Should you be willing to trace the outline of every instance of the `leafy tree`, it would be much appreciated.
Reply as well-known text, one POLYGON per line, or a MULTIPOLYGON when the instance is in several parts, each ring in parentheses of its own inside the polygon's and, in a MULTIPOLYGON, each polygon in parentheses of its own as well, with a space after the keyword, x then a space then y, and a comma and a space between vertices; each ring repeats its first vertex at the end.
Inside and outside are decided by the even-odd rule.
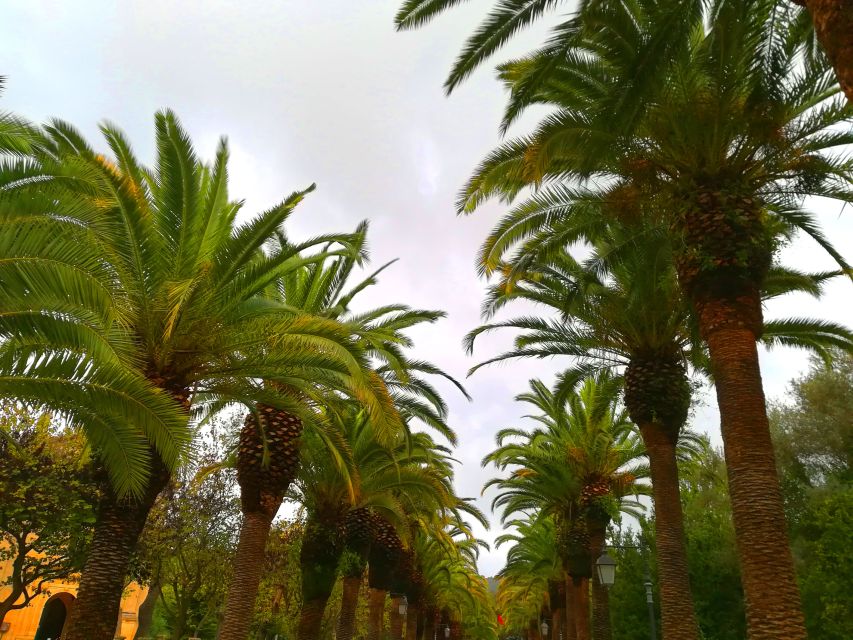
POLYGON ((239 503, 235 491, 236 483, 232 472, 223 470, 208 472, 202 468, 186 467, 158 500, 149 518, 140 545, 140 553, 151 574, 149 587, 157 600, 157 607, 174 640, 181 640, 187 635, 200 636, 202 630, 215 630, 224 598, 236 542, 236 532, 239 519, 239 503))
POLYGON ((849 427, 851 400, 853 396, 853 354, 836 353, 829 367, 817 359, 813 360, 809 372, 801 378, 792 382, 787 401, 773 403, 770 414, 778 462, 787 480, 813 487, 837 483, 848 483, 852 480, 851 467, 853 460, 853 432, 849 427))
POLYGON ((46 583, 55 580, 71 580, 81 568, 89 546, 95 516, 94 507, 97 497, 92 478, 93 470, 81 435, 71 430, 59 430, 50 414, 37 414, 17 403, 3 403, 0 407, 0 560, 9 562, 11 572, 3 586, 6 593, 0 603, 0 624, 9 611, 26 607, 37 596, 46 592, 46 583))
POLYGON ((853 572, 850 554, 844 541, 850 529, 851 479, 851 460, 853 452, 850 424, 850 417, 853 406, 853 356, 839 353, 828 368, 822 361, 814 360, 808 372, 791 383, 787 400, 774 403, 770 414, 789 526, 810 638, 839 640, 850 635, 851 606, 842 585, 853 572))
POLYGON ((801 517, 794 533, 793 543, 796 555, 809 637, 821 640, 840 640, 851 637, 853 633, 853 611, 847 587, 853 571, 853 556, 849 549, 849 536, 853 522, 853 490, 846 484, 833 491, 816 495, 811 499, 807 512, 801 517))

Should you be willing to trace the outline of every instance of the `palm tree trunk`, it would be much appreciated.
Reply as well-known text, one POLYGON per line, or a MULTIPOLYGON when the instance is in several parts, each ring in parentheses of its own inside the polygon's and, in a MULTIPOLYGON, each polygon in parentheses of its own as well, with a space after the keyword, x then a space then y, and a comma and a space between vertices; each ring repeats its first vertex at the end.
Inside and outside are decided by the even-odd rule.
POLYGON ((99 504, 99 513, 89 554, 83 569, 76 600, 65 629, 65 640, 113 640, 120 613, 120 605, 131 560, 149 513, 158 495, 168 484, 170 473, 158 455, 152 451, 152 466, 145 490, 138 500, 119 499, 110 486, 106 488, 99 504))
POLYGON ((575 591, 576 587, 573 578, 567 575, 565 579, 566 588, 565 595, 565 640, 577 640, 576 600, 576 596, 575 591))
POLYGON ((756 343, 761 327, 760 299, 757 292, 735 299, 712 297, 697 304, 700 329, 708 345, 720 415, 733 517, 745 596, 748 637, 752 640, 804 640, 806 636, 799 592, 795 576, 766 409, 756 343))
POLYGON ((590 640, 590 622, 589 599, 589 580, 586 578, 578 578, 575 583, 573 590, 574 600, 573 604, 576 630, 576 640, 590 640))
POLYGON ((343 579, 341 609, 336 628, 336 640, 352 640, 355 626, 356 612, 358 604, 358 597, 363 577, 345 576, 343 579))
POLYGON ((593 598, 593 636, 594 640, 611 640, 612 636, 609 611, 609 595, 608 588, 601 584, 596 570, 593 574, 592 582, 593 598))
POLYGON ((297 634, 298 640, 317 640, 320 636, 322 622, 328 599, 328 595, 324 597, 319 597, 303 603, 300 616, 300 620, 297 634))
POLYGON ((655 550, 660 579, 662 630, 664 638, 675 640, 699 640, 699 631, 692 598, 689 578, 682 508, 681 504, 675 443, 667 436, 656 423, 640 424, 640 429, 650 463, 655 517, 655 550))
POLYGON ((390 640, 402 640, 403 634, 403 629, 404 621, 403 617, 399 612, 399 607, 402 600, 402 596, 393 596, 391 599, 390 622, 390 640))
POLYGON ((369 593, 368 632, 367 640, 382 640, 384 625, 385 604, 388 591, 375 588, 369 588, 369 593))
POLYGON ((407 610, 405 640, 416 640, 417 637, 418 625, 420 617, 419 607, 415 605, 410 604, 407 610))
POLYGON ((229 588, 224 610, 224 615, 217 640, 245 640, 248 636, 254 613, 254 607, 265 562, 265 551, 272 521, 277 510, 270 507, 260 511, 251 511, 244 513, 236 554, 234 560, 234 572, 229 588))
POLYGON ((795 0, 799 4, 805 4, 812 18, 817 37, 828 58, 835 70, 839 83, 849 102, 853 105, 853 0, 795 0))

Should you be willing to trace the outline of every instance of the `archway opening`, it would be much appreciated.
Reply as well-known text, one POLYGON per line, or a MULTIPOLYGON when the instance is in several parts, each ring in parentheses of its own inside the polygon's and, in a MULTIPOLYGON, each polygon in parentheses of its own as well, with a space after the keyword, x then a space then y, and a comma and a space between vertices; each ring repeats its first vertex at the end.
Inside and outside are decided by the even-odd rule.
POLYGON ((68 613, 68 607, 74 599, 68 594, 59 594, 50 598, 43 608, 38 627, 34 640, 58 640, 61 636, 66 620, 68 613))

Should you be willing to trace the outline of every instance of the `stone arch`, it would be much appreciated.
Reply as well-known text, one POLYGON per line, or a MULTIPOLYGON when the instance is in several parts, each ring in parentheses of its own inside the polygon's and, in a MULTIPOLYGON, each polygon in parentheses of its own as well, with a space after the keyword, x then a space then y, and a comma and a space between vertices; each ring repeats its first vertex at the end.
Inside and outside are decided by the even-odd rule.
POLYGON ((38 628, 34 640, 58 640, 61 636, 71 608, 75 600, 74 596, 66 592, 61 592, 51 596, 45 603, 41 615, 38 628))

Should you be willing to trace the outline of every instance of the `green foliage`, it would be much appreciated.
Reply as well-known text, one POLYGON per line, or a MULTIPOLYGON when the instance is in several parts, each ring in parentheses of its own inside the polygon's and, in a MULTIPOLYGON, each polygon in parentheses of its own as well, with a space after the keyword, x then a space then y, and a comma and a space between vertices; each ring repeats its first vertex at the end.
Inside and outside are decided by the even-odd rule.
POLYGON ((58 428, 49 414, 36 414, 16 403, 0 404, 0 561, 11 561, 12 572, 0 586, 9 590, 0 601, 0 622, 8 610, 25 607, 31 599, 44 591, 46 582, 58 579, 70 579, 83 566, 95 518, 94 505, 97 499, 97 491, 84 441, 79 433, 58 428))
POLYGON ((850 533, 853 529, 853 488, 846 486, 830 493, 813 496, 808 509, 800 521, 797 534, 793 541, 797 559, 804 609, 809 637, 821 640, 841 640, 853 637, 853 604, 850 597, 850 581, 853 574, 853 553, 850 548, 850 533))
POLYGON ((853 572, 853 555, 850 551, 849 538, 853 520, 853 492, 850 485, 852 475, 850 463, 853 452, 853 431, 850 427, 850 417, 853 413, 853 355, 837 353, 830 368, 815 358, 808 373, 791 383, 788 401, 774 403, 770 415, 789 527, 802 595, 809 637, 821 640, 838 640, 851 637, 853 614, 848 585, 853 572))

